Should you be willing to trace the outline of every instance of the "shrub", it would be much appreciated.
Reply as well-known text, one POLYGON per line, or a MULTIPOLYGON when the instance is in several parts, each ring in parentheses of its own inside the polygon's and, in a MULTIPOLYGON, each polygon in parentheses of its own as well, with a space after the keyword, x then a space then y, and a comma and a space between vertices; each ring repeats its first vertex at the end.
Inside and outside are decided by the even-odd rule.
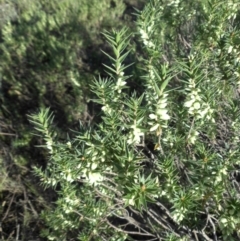
POLYGON ((1 240, 9 240, 12 235, 20 236, 22 240, 35 240, 41 226, 36 219, 36 215, 54 196, 53 192, 44 192, 35 184, 39 181, 30 174, 31 166, 37 164, 44 166, 46 162, 46 151, 42 149, 37 150, 32 148, 36 143, 41 144, 38 138, 33 138, 26 114, 41 107, 50 106, 59 119, 58 124, 59 129, 55 128, 59 137, 66 129, 77 124, 79 119, 87 121, 87 112, 88 86, 94 74, 101 72, 102 66, 96 63, 95 59, 100 59, 100 50, 99 45, 104 45, 103 38, 100 37, 99 30, 103 28, 120 27, 124 21, 123 14, 125 10, 125 5, 123 1, 116 1, 106 0, 102 1, 90 0, 75 1, 71 0, 48 1, 42 0, 18 0, 12 1, 0 0, 0 141, 0 167, 1 171, 0 186, 0 202, 2 206, 0 210, 1 222, 1 240), (30 210, 25 209, 30 201, 30 210))
POLYGON ((142 93, 128 88, 128 82, 132 77, 126 74, 128 66, 124 64, 133 35, 125 28, 119 31, 105 32, 104 36, 113 50, 113 55, 106 54, 111 61, 111 65, 105 65, 109 78, 97 78, 91 88, 96 97, 94 101, 102 105, 102 122, 94 126, 81 125, 73 139, 68 138, 62 143, 51 134, 53 117, 49 109, 42 109, 40 113, 29 116, 31 121, 43 136, 50 155, 46 171, 36 167, 35 172, 41 179, 43 185, 54 187, 58 190, 59 197, 53 210, 42 213, 48 227, 42 234, 50 240, 119 240, 133 239, 154 240, 238 240, 240 223, 239 180, 237 172, 239 165, 239 73, 239 3, 235 1, 174 1, 151 0, 142 11, 138 11, 137 32, 142 49, 138 51, 143 76, 139 76, 146 89, 142 93))

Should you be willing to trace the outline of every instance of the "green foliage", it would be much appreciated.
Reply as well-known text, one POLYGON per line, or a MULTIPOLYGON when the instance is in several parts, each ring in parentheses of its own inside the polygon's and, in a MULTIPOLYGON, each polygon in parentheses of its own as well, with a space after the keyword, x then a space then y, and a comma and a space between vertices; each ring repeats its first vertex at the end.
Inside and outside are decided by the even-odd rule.
POLYGON ((102 121, 98 125, 92 126, 81 125, 74 138, 67 138, 65 142, 60 142, 51 133, 52 116, 48 109, 30 118, 43 136, 51 158, 45 171, 35 167, 35 172, 41 179, 43 185, 57 188, 59 196, 56 207, 51 213, 45 212, 43 216, 48 227, 42 234, 50 240, 68 240, 72 238, 80 240, 120 240, 143 237, 147 240, 239 240, 240 212, 238 172, 240 152, 239 143, 240 112, 239 107, 239 5, 238 1, 186 1, 168 1, 152 0, 145 6, 144 10, 137 13, 137 32, 141 46, 139 57, 144 76, 139 76, 145 88, 144 93, 139 93, 128 86, 131 76, 126 74, 127 69, 126 58, 130 51, 128 47, 133 39, 126 28, 103 33, 112 48, 112 54, 106 53, 112 64, 105 66, 109 77, 96 79, 91 85, 91 90, 96 96, 95 102, 102 105, 102 121))
POLYGON ((43 106, 55 103, 66 112, 72 111, 71 118, 78 119, 84 110, 84 92, 91 76, 83 69, 87 67, 84 61, 84 53, 83 49, 89 47, 94 44, 97 45, 101 43, 97 34, 102 25, 108 28, 107 24, 118 24, 111 20, 116 19, 120 17, 124 10, 124 5, 121 0, 115 3, 116 7, 111 7, 111 0, 102 1, 100 5, 96 0, 78 2, 69 0, 55 1, 48 2, 44 1, 26 1, 16 1, 14 6, 18 12, 17 24, 13 24, 8 21, 1 29, 2 34, 1 53, 1 71, 3 84, 7 91, 9 97, 25 105, 25 109, 28 102, 34 100, 37 106, 43 106), (73 102, 77 104, 72 105, 73 102))
MULTIPOLYGON (((29 152, 28 148, 35 142, 30 134, 28 123, 26 116, 30 111, 46 106, 50 106, 55 109, 59 120, 59 124, 63 129, 76 123, 79 119, 86 120, 87 106, 87 101, 89 97, 88 85, 92 80, 94 71, 99 71, 100 66, 92 68, 93 62, 101 50, 97 51, 98 45, 103 44, 102 40, 99 36, 99 31, 103 26, 107 29, 113 26, 119 26, 123 23, 117 20, 122 16, 125 6, 121 0, 116 2, 108 0, 102 1, 99 5, 99 1, 89 0, 78 2, 70 0, 52 1, 31 1, 27 0, 21 1, 0 1, 0 99, 1 103, 0 116, 9 125, 14 126, 16 137, 11 139, 11 147, 14 148, 14 152, 20 152, 24 155, 29 152), (86 49, 92 49, 90 53, 86 49)), ((7 144, 9 137, 1 136, 7 144)))
POLYGON ((16 10, 13 5, 9 3, 5 3, 0 1, 0 26, 2 27, 6 22, 11 21, 15 21, 17 19, 18 15, 16 10))
POLYGON ((42 141, 37 137, 31 135, 32 131, 26 115, 45 106, 50 106, 55 112, 61 130, 55 127, 52 135, 58 133, 58 137, 64 136, 67 128, 74 126, 81 119, 86 122, 87 102, 90 92, 88 86, 92 81, 94 75, 102 72, 102 65, 98 62, 101 57, 100 45, 105 48, 104 40, 99 32, 103 28, 110 30, 112 26, 118 27, 122 26, 125 18, 123 14, 126 8, 125 1, 116 1, 106 0, 102 1, 92 0, 83 0, 79 1, 67 0, 54 1, 18 0, 11 1, 5 0, 0 0, 0 140, 1 146, 0 151, 3 161, 0 165, 1 173, 4 178, 0 180, 0 187, 1 202, 7 203, 2 210, 6 216, 2 226, 1 239, 8 240, 13 230, 18 230, 15 226, 15 220, 21 220, 17 223, 22 227, 22 222, 25 228, 20 228, 19 234, 23 240, 26 232, 29 239, 37 239, 29 236, 27 229, 32 233, 40 231, 40 224, 35 221, 36 229, 32 223, 25 222, 31 213, 25 211, 28 200, 27 194, 31 192, 29 200, 34 199, 33 204, 34 208, 38 213, 44 203, 37 200, 44 194, 41 192, 33 194, 33 190, 40 188, 33 185, 37 182, 30 173, 32 165, 45 166, 48 151, 32 149, 33 145, 41 145, 42 141), (32 187, 26 186, 25 180, 30 180, 32 187), (24 193, 24 201, 19 204, 19 200, 24 193), (6 232, 11 229, 11 233, 6 232))

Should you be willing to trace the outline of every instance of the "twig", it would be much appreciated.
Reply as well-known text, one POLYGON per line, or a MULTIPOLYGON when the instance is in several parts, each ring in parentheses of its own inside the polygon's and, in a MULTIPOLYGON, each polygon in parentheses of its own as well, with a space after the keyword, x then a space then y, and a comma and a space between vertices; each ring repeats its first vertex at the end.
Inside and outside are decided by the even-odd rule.
POLYGON ((148 222, 150 225, 152 229, 153 229, 159 240, 161 239, 158 233, 158 232, 152 223, 152 222, 148 216, 147 218, 148 222))
POLYGON ((17 228, 16 237, 16 241, 20 240, 19 239, 19 236, 20 226, 18 223, 17 228))
POLYGON ((215 225, 212 220, 211 217, 208 217, 209 220, 213 228, 214 240, 217 241, 216 229, 215 225))
POLYGON ((13 200, 15 196, 15 194, 14 192, 10 202, 6 212, 5 213, 4 217, 2 218, 1 222, 3 222, 7 216, 11 207, 13 200))
POLYGON ((7 133, 1 132, 0 131, 0 135, 5 135, 12 136, 16 136, 16 134, 7 133))
POLYGON ((196 230, 193 230, 193 233, 197 241, 199 241, 196 230))
POLYGON ((137 221, 129 215, 129 214, 128 210, 125 209, 121 207, 116 208, 112 207, 113 211, 111 213, 115 216, 120 219, 124 219, 124 220, 128 221, 128 224, 125 224, 121 226, 125 226, 125 227, 130 224, 131 225, 133 225, 140 230, 146 232, 144 233, 148 233, 148 231, 147 231, 142 227, 140 226, 145 226, 145 225, 137 221), (126 212, 121 214, 124 216, 121 217, 117 215, 114 211, 118 210, 116 209, 121 209, 126 212))
POLYGON ((170 220, 173 220, 174 222, 174 220, 168 209, 160 202, 158 202, 160 201, 156 202, 156 205, 160 207, 165 213, 165 215, 166 213, 168 217, 172 219, 170 220))
POLYGON ((147 211, 148 214, 152 219, 166 230, 173 232, 177 237, 179 237, 181 236, 177 233, 171 228, 167 226, 162 222, 161 223, 160 219, 158 219, 151 213, 153 213, 157 216, 155 212, 151 209, 150 208, 148 213, 147 211))
POLYGON ((115 197, 111 197, 107 195, 102 193, 95 188, 94 191, 98 194, 100 198, 104 198, 108 200, 107 201, 114 199, 116 201, 117 201, 118 204, 124 204, 124 201, 121 200, 115 197))
POLYGON ((143 236, 150 236, 155 237, 155 235, 151 234, 147 232, 147 233, 136 232, 132 231, 128 231, 120 229, 114 225, 109 222, 110 221, 106 219, 106 221, 108 224, 110 226, 116 230, 123 233, 129 234, 133 234, 143 236))
MULTIPOLYGON (((209 213, 208 208, 205 208, 207 215, 207 219, 210 223, 213 228, 213 230, 214 240, 217 241, 216 228, 216 227, 213 221, 212 222, 212 218, 216 219, 211 215, 209 213)), ((204 232, 205 227, 203 230, 204 232)))
POLYGON ((34 208, 27 195, 26 189, 23 185, 24 194, 24 198, 27 203, 28 203, 33 213, 35 218, 39 217, 38 216, 38 213, 37 212, 34 208))
POLYGON ((92 222, 96 219, 92 219, 84 216, 77 211, 75 210, 73 210, 71 211, 79 215, 80 216, 80 220, 86 219, 87 220, 91 222, 92 222))
POLYGON ((111 187, 106 185, 107 184, 101 183, 100 184, 100 185, 108 189, 109 190, 114 191, 112 192, 118 195, 118 196, 122 196, 122 194, 118 191, 111 187))
POLYGON ((202 235, 205 239, 205 240, 209 241, 213 241, 213 240, 209 238, 203 230, 201 231, 199 231, 195 230, 195 233, 198 233, 202 235))

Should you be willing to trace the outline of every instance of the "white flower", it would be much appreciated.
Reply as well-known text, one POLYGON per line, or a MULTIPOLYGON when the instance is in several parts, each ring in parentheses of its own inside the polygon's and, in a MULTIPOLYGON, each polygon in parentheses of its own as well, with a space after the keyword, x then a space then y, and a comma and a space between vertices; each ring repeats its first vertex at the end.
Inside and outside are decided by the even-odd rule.
POLYGON ((161 124, 158 124, 154 125, 154 126, 150 128, 150 132, 152 132, 156 130, 157 130, 157 129, 160 125, 161 124))
POLYGON ((161 101, 164 102, 167 100, 168 93, 164 93, 162 97, 161 101))
POLYGON ((95 170, 97 168, 97 164, 95 163, 94 162, 91 166, 91 170, 95 170))
POLYGON ((194 109, 196 110, 200 109, 200 103, 199 102, 195 102, 193 105, 194 109))
POLYGON ((126 81, 122 81, 124 80, 122 78, 118 78, 116 88, 121 87, 125 85, 126 85, 126 81))
POLYGON ((167 106, 167 102, 162 102, 164 103, 160 103, 158 107, 162 109, 166 107, 167 106))
POLYGON ((71 147, 71 142, 69 141, 68 140, 67 145, 70 149, 72 146, 71 147))
POLYGON ((190 99, 190 100, 185 102, 184 105, 184 106, 188 108, 192 106, 194 102, 194 99, 190 99))
POLYGON ((140 29, 139 33, 140 32, 142 36, 142 39, 148 39, 148 36, 145 30, 141 29, 140 29))
POLYGON ((188 137, 188 141, 192 144, 194 144, 196 140, 198 135, 199 135, 199 132, 195 131, 193 131, 188 137))
POLYGON ((112 110, 108 104, 107 104, 101 108, 102 110, 103 111, 107 113, 111 114, 112 110))
POLYGON ((202 117, 202 118, 207 114, 208 110, 206 107, 205 109, 200 112, 199 113, 200 117, 202 117))
MULTIPOLYGON (((151 79, 154 79, 155 77, 154 71, 151 69, 149 71, 149 75, 151 79)), ((151 88, 151 86, 148 86, 148 88, 151 88)))
POLYGON ((141 138, 142 136, 143 138, 144 134, 136 125, 132 125, 131 128, 133 129, 131 135, 130 133, 130 137, 127 142, 129 144, 135 143, 139 143, 141 142, 141 138))
POLYGON ((157 120, 157 115, 153 114, 151 114, 149 115, 150 119, 153 119, 157 120))
POLYGON ((71 183, 72 182, 75 180, 73 179, 71 174, 69 172, 66 177, 65 175, 65 180, 66 180, 71 183))
POLYGON ((141 131, 139 128, 134 128, 133 132, 134 138, 134 139, 138 144, 140 141, 140 137, 141 137, 145 134, 142 132, 141 131))
POLYGON ((52 139, 49 139, 46 144, 47 144, 47 147, 50 151, 51 154, 53 152, 53 148, 52 147, 53 143, 52 139))
POLYGON ((172 216, 175 221, 179 223, 184 219, 184 212, 175 212, 172 216))
POLYGON ((170 117, 167 113, 167 109, 159 109, 158 108, 157 113, 160 117, 162 120, 169 120, 170 118, 170 117))
POLYGON ((103 180, 103 176, 99 173, 91 172, 88 174, 88 180, 90 184, 97 184, 97 183, 102 181, 103 180))
POLYGON ((135 202, 134 200, 134 196, 132 197, 130 198, 132 199, 128 199, 124 198, 124 200, 126 204, 126 205, 130 205, 134 206, 135 202))
POLYGON ((228 54, 230 54, 232 52, 233 48, 233 46, 229 46, 228 50, 228 54))
MULTIPOLYGON (((190 91, 190 92, 188 95, 188 100, 184 103, 184 107, 188 108, 188 112, 190 115, 194 115, 196 118, 197 119, 201 119, 205 118, 212 121, 213 123, 215 122, 211 115, 213 112, 208 103, 206 103, 202 100, 200 95, 199 94, 200 90, 195 87, 195 84, 193 79, 189 79, 189 88, 186 89, 190 91)), ((195 141, 193 137, 193 142, 195 141)))
POLYGON ((130 205, 134 206, 135 203, 134 198, 131 198, 129 201, 129 205, 130 205))
POLYGON ((151 32, 151 31, 154 25, 154 21, 151 22, 153 23, 149 26, 148 26, 147 30, 149 31, 147 32, 151 32))
POLYGON ((148 47, 150 48, 154 48, 155 46, 153 42, 151 41, 148 42, 148 47))
POLYGON ((125 86, 126 85, 126 81, 122 81, 124 80, 122 78, 118 78, 117 83, 115 89, 119 92, 117 93, 121 93, 122 89, 121 87, 125 86))

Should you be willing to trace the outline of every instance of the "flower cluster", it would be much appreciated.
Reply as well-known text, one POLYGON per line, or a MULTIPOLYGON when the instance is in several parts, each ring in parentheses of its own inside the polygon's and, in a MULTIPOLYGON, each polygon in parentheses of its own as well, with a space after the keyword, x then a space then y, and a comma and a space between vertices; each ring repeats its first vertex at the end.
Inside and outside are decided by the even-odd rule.
POLYGON ((199 131, 198 133, 195 129, 194 131, 191 131, 190 134, 189 134, 187 139, 189 143, 194 144, 195 144, 195 142, 197 138, 198 134, 199 136, 199 131))
POLYGON ((227 167, 225 166, 223 166, 218 172, 216 176, 215 182, 215 186, 216 185, 220 183, 224 181, 223 180, 227 177, 228 172, 227 171, 227 167))
POLYGON ((193 116, 197 119, 203 119, 205 118, 210 121, 214 123, 215 121, 213 117, 212 118, 213 109, 210 108, 209 104, 203 101, 200 95, 199 96, 200 91, 196 86, 194 80, 195 79, 189 79, 189 84, 188 88, 185 89, 189 91, 189 95, 188 93, 187 98, 188 99, 184 104, 185 107, 188 108, 188 113, 193 116))
POLYGON ((173 6, 177 7, 180 3, 180 0, 172 0, 168 2, 167 6, 173 6))
POLYGON ((121 72, 118 78, 117 77, 117 82, 115 87, 115 91, 116 89, 119 94, 120 94, 122 90, 123 86, 125 86, 127 82, 125 81, 124 80, 123 75, 124 77, 124 72, 121 72))
MULTIPOLYGON (((92 164, 88 163, 86 167, 86 168, 83 169, 82 172, 81 176, 78 178, 82 177, 85 178, 88 183, 92 185, 99 185, 99 183, 103 180, 103 176, 97 171, 96 170, 98 165, 94 162, 92 164)), ((97 159, 94 155, 92 161, 96 160, 97 159)), ((78 168, 81 168, 81 165, 78 165, 78 168)), ((102 160, 102 159, 103 158, 99 159, 102 160)))
POLYGON ((108 105, 110 104, 107 104, 105 105, 101 108, 103 112, 104 111, 106 113, 111 114, 112 112, 112 110, 110 106, 108 105))
POLYGON ((168 116, 168 111, 166 107, 167 107, 167 98, 168 94, 164 93, 162 97, 162 98, 159 99, 157 104, 156 107, 156 112, 149 115, 149 116, 152 121, 148 124, 152 126, 150 129, 151 133, 152 132, 156 130, 160 127, 160 122, 163 120, 169 120, 170 118, 169 114, 168 116))
POLYGON ((131 132, 129 138, 127 142, 129 144, 133 144, 133 143, 137 144, 141 143, 141 139, 143 138, 144 134, 140 129, 140 128, 137 127, 135 123, 134 125, 131 126, 132 131, 131 132))
POLYGON ((147 91, 145 96, 148 104, 151 105, 153 102, 154 101, 158 99, 159 97, 155 90, 154 86, 154 82, 156 78, 155 74, 153 70, 153 68, 150 64, 148 72, 149 71, 147 78, 148 83, 146 87, 147 87, 148 91, 147 91))
POLYGON ((233 73, 237 80, 236 82, 238 90, 240 93, 239 89, 240 91, 240 74, 236 71, 233 73))
POLYGON ((184 208, 182 206, 180 210, 177 210, 173 213, 172 218, 173 218, 175 222, 180 223, 182 223, 180 222, 184 219, 185 215, 185 213, 188 211, 184 208))
POLYGON ((145 29, 141 28, 139 31, 141 35, 141 37, 145 46, 149 48, 155 49, 153 48, 155 48, 155 44, 150 40, 151 38, 150 39, 151 32, 153 28, 154 24, 154 22, 153 20, 151 25, 150 25, 145 29))

